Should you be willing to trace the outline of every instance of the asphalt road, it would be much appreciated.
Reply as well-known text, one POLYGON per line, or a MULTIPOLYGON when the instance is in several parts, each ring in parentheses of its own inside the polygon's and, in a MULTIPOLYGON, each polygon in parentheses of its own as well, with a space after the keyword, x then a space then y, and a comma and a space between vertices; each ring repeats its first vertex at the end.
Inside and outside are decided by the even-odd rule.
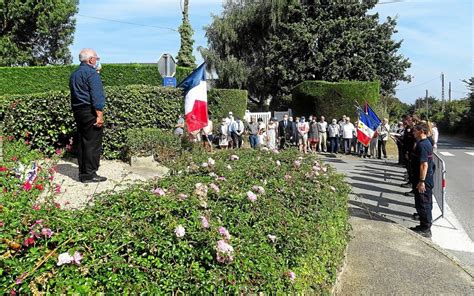
POLYGON ((440 137, 438 145, 437 154, 445 161, 447 174, 446 179, 447 183, 446 188, 446 199, 447 203, 459 221, 470 238, 474 241, 474 143, 470 143, 462 141, 456 138, 447 138, 440 137))

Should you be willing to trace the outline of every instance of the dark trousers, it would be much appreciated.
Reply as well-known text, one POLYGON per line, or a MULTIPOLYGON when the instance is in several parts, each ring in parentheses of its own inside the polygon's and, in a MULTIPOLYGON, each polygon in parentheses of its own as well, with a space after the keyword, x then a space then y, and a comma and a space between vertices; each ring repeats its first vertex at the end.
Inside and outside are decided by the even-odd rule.
POLYGON ((242 135, 239 135, 235 132, 231 132, 232 143, 232 147, 235 148, 240 148, 242 145, 242 135))
POLYGON ((400 142, 401 141, 397 141, 398 155, 398 164, 405 164, 405 160, 403 146, 400 142))
POLYGON ((432 222, 432 187, 427 184, 425 184, 426 190, 424 193, 419 193, 415 187, 415 207, 419 216, 420 222, 420 226, 422 230, 427 230, 431 228, 432 222))
POLYGON ((288 140, 289 143, 290 139, 289 138, 287 139, 284 137, 280 137, 279 141, 280 139, 279 145, 280 143, 279 147, 281 150, 285 148, 285 144, 288 140))
POLYGON ((338 143, 339 139, 336 137, 329 137, 330 146, 329 150, 331 150, 328 152, 333 153, 337 153, 338 151, 338 143))
POLYGON ((258 144, 258 136, 256 135, 249 135, 249 140, 251 148, 256 149, 258 144))
POLYGON ((346 138, 343 139, 344 147, 344 153, 346 154, 350 154, 351 145, 352 141, 352 139, 346 138))
POLYGON ((382 151, 383 153, 384 158, 387 158, 386 147, 386 145, 387 141, 378 141, 378 158, 381 159, 382 155, 382 151))
POLYGON ((98 128, 93 125, 96 123, 96 111, 88 107, 86 108, 79 108, 74 110, 74 117, 76 122, 78 135, 78 151, 79 179, 85 179, 93 177, 96 173, 100 164, 100 156, 102 149, 103 128, 98 128))

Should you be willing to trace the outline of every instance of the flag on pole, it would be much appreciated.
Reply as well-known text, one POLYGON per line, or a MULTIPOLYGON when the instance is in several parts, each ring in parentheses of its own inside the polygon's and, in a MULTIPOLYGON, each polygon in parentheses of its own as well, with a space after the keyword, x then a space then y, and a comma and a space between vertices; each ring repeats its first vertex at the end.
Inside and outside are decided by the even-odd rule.
POLYGON ((365 112, 360 109, 358 110, 359 116, 359 117, 357 129, 357 140, 363 144, 364 146, 368 146, 375 133, 375 129, 372 128, 373 124, 371 119, 365 112))
POLYGON ((207 86, 205 76, 205 63, 203 63, 181 82, 178 86, 184 88, 185 106, 185 120, 189 133, 200 129, 208 125, 207 91, 207 86))
POLYGON ((366 101, 365 106, 365 112, 369 117, 371 120, 371 126, 373 130, 376 130, 381 123, 381 121, 379 118, 366 101))

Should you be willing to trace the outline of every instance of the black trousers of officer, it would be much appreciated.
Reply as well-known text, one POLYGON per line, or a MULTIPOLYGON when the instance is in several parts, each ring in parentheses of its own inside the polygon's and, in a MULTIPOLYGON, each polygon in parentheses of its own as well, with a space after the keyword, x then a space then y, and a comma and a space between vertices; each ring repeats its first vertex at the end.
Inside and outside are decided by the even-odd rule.
POLYGON ((94 177, 99 167, 100 161, 100 156, 102 149, 103 128, 99 128, 95 126, 97 116, 95 110, 89 106, 85 107, 76 108, 73 110, 78 132, 78 152, 79 178, 82 179, 86 179, 94 177))
POLYGON ((426 191, 423 193, 419 193, 415 187, 415 207, 419 216, 420 222, 420 226, 422 230, 430 230, 432 223, 432 186, 429 184, 425 184, 426 191))

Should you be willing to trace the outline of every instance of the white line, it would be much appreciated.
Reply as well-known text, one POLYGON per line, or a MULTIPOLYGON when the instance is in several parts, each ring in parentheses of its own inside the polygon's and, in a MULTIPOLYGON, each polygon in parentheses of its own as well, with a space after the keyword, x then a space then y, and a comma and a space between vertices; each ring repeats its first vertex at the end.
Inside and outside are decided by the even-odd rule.
POLYGON ((474 156, 474 152, 464 152, 467 154, 471 156, 474 156))
POLYGON ((441 152, 439 153, 445 156, 455 156, 455 155, 449 152, 441 152))

